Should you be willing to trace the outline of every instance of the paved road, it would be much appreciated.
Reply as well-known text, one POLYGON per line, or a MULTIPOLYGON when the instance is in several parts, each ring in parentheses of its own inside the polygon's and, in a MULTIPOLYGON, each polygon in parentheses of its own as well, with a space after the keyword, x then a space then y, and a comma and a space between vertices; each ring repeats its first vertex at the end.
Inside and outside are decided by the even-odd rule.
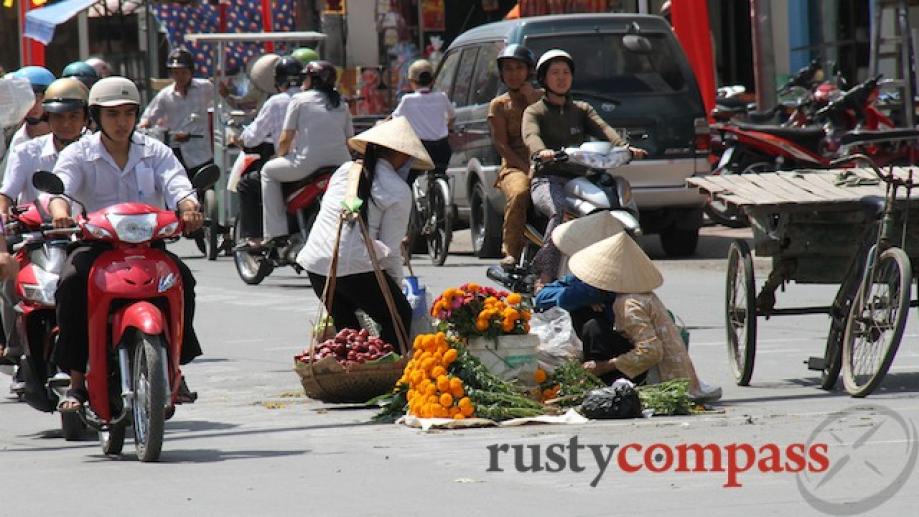
MULTIPOLYGON (((170 423, 160 464, 136 463, 130 442, 121 458, 104 458, 93 435, 80 443, 61 440, 56 415, 41 414, 9 399, 0 399, 0 515, 32 515, 66 511, 74 515, 96 515, 103 511, 141 515, 284 515, 309 513, 315 515, 495 515, 511 512, 535 515, 606 515, 628 513, 671 515, 814 515, 859 509, 869 515, 911 514, 919 503, 919 475, 914 474, 917 443, 914 432, 919 418, 919 328, 914 314, 892 371, 879 394, 861 402, 815 388, 816 376, 801 363, 809 356, 821 354, 828 322, 822 315, 760 321, 760 350, 751 387, 735 387, 725 358, 723 317, 724 259, 729 241, 745 232, 707 228, 697 258, 665 261, 655 238, 644 243, 666 277, 659 296, 691 327, 691 355, 702 378, 725 387, 724 400, 711 415, 592 423, 574 426, 538 426, 425 433, 400 426, 370 424, 368 409, 325 405, 302 397, 290 357, 306 345, 310 318, 315 317, 317 302, 305 277, 279 270, 258 287, 243 286, 227 257, 211 263, 194 256, 187 242, 178 246, 199 280, 197 325, 207 354, 185 369, 191 384, 201 395, 196 405, 181 407, 170 423), (544 454, 552 444, 560 451, 575 435, 582 445, 668 444, 651 455, 654 462, 667 462, 664 453, 681 443, 716 444, 727 463, 729 444, 750 443, 759 460, 777 453, 788 461, 787 446, 797 443, 828 443, 829 472, 806 475, 775 471, 770 459, 736 475, 734 484, 726 472, 624 472, 615 461, 601 476, 591 449, 579 449, 579 473, 568 460, 563 472, 517 472, 512 448, 492 458, 486 446, 503 444, 535 446, 521 450, 520 467, 528 467, 536 450, 545 466, 556 467, 544 454)), ((467 281, 484 282, 485 263, 468 254, 468 233, 445 267, 435 269, 416 256, 416 271, 434 292, 467 281)), ((791 286, 779 298, 788 304, 826 305, 834 293, 831 286, 791 286)), ((762 280, 770 264, 758 259, 755 272, 762 280)), ((743 447, 733 449, 739 469, 746 458, 743 447)), ((636 464, 642 456, 633 450, 626 459, 636 464)))

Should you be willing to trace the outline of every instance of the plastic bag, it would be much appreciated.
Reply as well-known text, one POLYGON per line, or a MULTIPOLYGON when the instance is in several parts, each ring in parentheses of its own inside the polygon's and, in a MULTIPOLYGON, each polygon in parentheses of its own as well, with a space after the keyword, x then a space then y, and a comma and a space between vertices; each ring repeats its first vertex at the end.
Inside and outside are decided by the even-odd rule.
POLYGON ((433 300, 431 295, 427 292, 426 288, 416 276, 410 275, 403 278, 403 293, 412 308, 412 322, 409 331, 409 346, 413 343, 415 336, 422 334, 431 333, 433 328, 432 320, 429 309, 433 300))
POLYGON ((588 393, 581 407, 585 417, 593 419, 610 419, 633 418, 642 417, 642 405, 637 391, 634 384, 624 379, 618 379, 612 386, 593 390, 588 393))
POLYGON ((573 327, 572 321, 568 312, 557 307, 553 307, 545 311, 533 314, 530 323, 531 332, 539 337, 539 344, 537 350, 537 358, 540 365, 544 370, 551 372, 558 366, 570 360, 580 360, 582 353, 582 344, 573 327))
POLYGON ((7 78, 0 80, 0 128, 10 127, 19 124, 34 104, 35 98, 31 85, 28 80, 17 78, 7 78))

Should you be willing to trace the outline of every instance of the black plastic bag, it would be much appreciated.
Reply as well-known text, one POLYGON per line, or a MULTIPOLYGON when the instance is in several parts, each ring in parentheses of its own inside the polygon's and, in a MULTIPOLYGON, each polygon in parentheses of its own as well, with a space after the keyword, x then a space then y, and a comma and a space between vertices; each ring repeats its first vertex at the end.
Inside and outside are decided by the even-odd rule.
POLYGON ((596 389, 589 392, 582 405, 582 412, 585 417, 592 419, 613 419, 634 418, 642 416, 642 409, 637 390, 631 382, 623 381, 618 381, 609 387, 596 389))

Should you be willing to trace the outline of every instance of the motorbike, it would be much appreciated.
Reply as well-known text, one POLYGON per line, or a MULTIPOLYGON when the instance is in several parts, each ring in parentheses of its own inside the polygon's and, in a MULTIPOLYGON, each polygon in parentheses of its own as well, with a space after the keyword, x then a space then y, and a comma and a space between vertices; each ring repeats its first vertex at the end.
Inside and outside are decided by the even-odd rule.
MULTIPOLYGON (((747 93, 745 87, 741 85, 719 87, 716 92, 715 106, 711 112, 712 119, 717 123, 734 122, 745 122, 757 124, 784 123, 795 119, 794 112, 797 106, 793 102, 781 101, 772 108, 762 112, 756 111, 755 97, 747 93)), ((807 65, 798 70, 778 91, 779 96, 787 95, 793 92, 802 91, 807 92, 816 88, 820 85, 824 77, 824 71, 823 66, 818 59, 814 59, 807 65)))
MULTIPOLYGON (((19 359, 16 378, 18 379, 16 394, 34 409, 45 412, 53 412, 69 386, 69 376, 60 376, 51 359, 58 336, 55 307, 55 294, 59 278, 66 256, 71 232, 56 230, 51 228, 49 215, 39 201, 31 204, 12 208, 7 229, 8 239, 20 268, 15 283, 15 289, 18 299, 13 311, 15 324, 15 333, 22 346, 23 354, 19 359)), ((85 427, 75 413, 61 413, 61 422, 64 438, 69 441, 79 439, 85 427)))
MULTIPOLYGON (((805 127, 791 127, 772 125, 724 124, 716 128, 725 147, 712 174, 718 175, 751 174, 787 169, 830 169, 834 160, 851 154, 860 153, 869 155, 880 165, 896 163, 914 163, 918 156, 914 143, 919 137, 919 131, 912 129, 893 129, 893 122, 874 105, 878 94, 879 74, 842 93, 814 112, 814 119, 824 124, 805 127)), ((732 227, 746 227, 746 219, 724 203, 710 202, 705 207, 708 217, 717 223, 732 227)))
MULTIPOLYGON (((584 175, 573 178, 565 184, 565 209, 564 220, 569 220, 607 209, 623 226, 630 235, 636 236, 641 234, 637 204, 632 197, 631 186, 624 177, 613 175, 611 171, 630 162, 631 156, 628 146, 614 147, 606 142, 587 142, 578 147, 566 148, 556 152, 552 159, 544 161, 534 157, 534 166, 537 172, 547 164, 566 162, 575 164, 584 170, 584 175)), ((548 220, 531 206, 523 233, 527 243, 516 265, 509 270, 497 265, 488 268, 486 274, 492 280, 515 292, 532 294, 536 276, 532 266, 533 257, 544 244, 544 233, 548 220)))
MULTIPOLYGON (((285 200, 289 227, 295 231, 284 241, 271 240, 260 246, 251 246, 241 245, 234 248, 234 260, 238 274, 245 284, 258 285, 277 267, 291 266, 299 275, 303 270, 296 261, 297 255, 306 243, 314 221, 319 212, 321 200, 336 166, 319 168, 306 178, 293 182, 282 183, 282 190, 285 200)), ((244 169, 257 161, 258 155, 245 155, 249 165, 243 164, 244 169)), ((235 235, 241 235, 241 224, 237 217, 235 235)))
MULTIPOLYGON (((80 240, 107 243, 111 247, 98 257, 90 270, 87 297, 89 348, 89 361, 86 378, 89 400, 75 413, 83 423, 98 432, 103 452, 108 455, 121 454, 127 429, 132 426, 138 459, 145 462, 156 461, 161 454, 165 421, 172 417, 182 379, 179 363, 181 352, 183 328, 183 286, 180 272, 174 262, 162 251, 151 246, 153 242, 179 238, 184 228, 177 213, 141 203, 119 203, 87 214, 85 208, 75 218, 76 226, 73 230, 80 240)), ((68 198, 82 207, 80 201, 66 196, 61 179, 50 172, 38 171, 33 175, 33 185, 40 191, 68 198)), ((191 181, 195 189, 209 188, 217 180, 219 173, 214 169, 205 169, 191 181)))

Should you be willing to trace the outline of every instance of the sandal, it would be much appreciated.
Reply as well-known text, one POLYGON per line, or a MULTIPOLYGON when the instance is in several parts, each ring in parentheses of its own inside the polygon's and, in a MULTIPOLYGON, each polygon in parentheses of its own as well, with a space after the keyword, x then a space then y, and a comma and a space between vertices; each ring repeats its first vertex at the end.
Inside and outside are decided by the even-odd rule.
POLYGON ((61 413, 74 413, 79 411, 88 400, 88 391, 84 388, 70 388, 65 393, 65 397, 59 403, 56 410, 61 413))
POLYGON ((193 404, 197 400, 198 396, 197 392, 191 392, 183 376, 177 395, 175 403, 178 404, 193 404))

